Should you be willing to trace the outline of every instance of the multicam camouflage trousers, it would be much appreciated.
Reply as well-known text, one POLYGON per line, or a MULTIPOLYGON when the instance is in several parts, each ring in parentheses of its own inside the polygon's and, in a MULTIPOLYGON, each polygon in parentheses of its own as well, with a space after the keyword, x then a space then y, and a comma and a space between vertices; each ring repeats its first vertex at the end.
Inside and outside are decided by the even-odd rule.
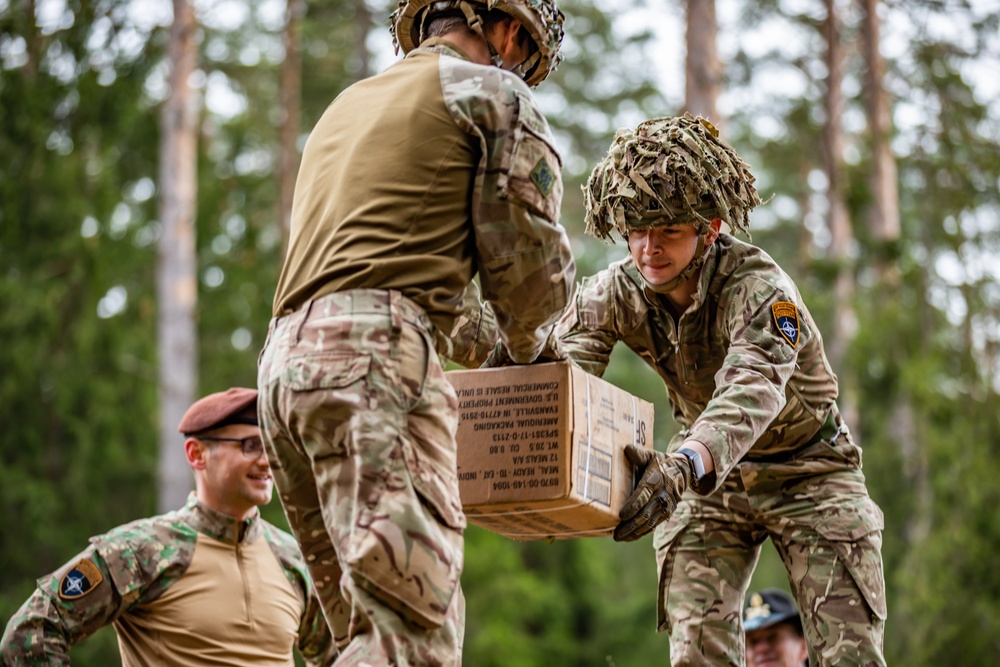
POLYGON ((435 352, 430 321, 421 309, 395 291, 357 290, 319 297, 294 314, 273 320, 258 368, 260 426, 271 467, 288 522, 301 547, 341 654, 336 665, 403 666, 460 666, 465 602, 458 584, 463 565, 463 530, 466 524, 459 499, 456 466, 457 400, 435 352))
POLYGON ((770 537, 786 568, 793 593, 800 609, 811 667, 822 665, 885 665, 882 650, 886 605, 881 553, 882 512, 868 495, 860 467, 861 451, 843 431, 832 442, 824 440, 781 462, 742 461, 714 495, 704 498, 688 493, 671 519, 657 528, 654 539, 659 569, 659 630, 670 632, 671 665, 745 665, 745 651, 742 618, 743 601, 764 540, 770 537))

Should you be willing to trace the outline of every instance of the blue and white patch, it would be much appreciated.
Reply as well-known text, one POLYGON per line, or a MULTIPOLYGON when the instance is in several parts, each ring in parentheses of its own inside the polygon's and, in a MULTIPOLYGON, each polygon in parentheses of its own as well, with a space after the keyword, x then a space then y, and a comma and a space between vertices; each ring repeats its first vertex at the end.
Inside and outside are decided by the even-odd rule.
POLYGON ((781 336, 795 348, 798 343, 800 330, 798 314, 795 304, 788 302, 778 302, 771 305, 774 322, 781 336))
POLYGON ((82 559, 63 575, 59 585, 59 595, 61 599, 73 600, 81 598, 93 591, 103 580, 103 576, 97 566, 87 559, 82 559))

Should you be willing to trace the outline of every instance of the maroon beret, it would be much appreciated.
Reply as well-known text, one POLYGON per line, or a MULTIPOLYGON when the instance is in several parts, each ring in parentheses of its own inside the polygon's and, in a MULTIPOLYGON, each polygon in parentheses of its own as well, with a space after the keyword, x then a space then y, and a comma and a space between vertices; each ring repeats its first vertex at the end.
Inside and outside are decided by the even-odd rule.
POLYGON ((230 424, 258 424, 256 409, 257 390, 248 388, 231 388, 225 391, 211 394, 200 399, 190 406, 179 423, 178 430, 185 435, 198 433, 230 424))

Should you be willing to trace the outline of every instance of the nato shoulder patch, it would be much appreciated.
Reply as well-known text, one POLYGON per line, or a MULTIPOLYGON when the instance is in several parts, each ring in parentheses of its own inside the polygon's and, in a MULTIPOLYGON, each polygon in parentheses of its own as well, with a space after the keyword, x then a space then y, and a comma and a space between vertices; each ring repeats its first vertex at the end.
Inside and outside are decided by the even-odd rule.
POLYGON ((553 188, 555 181, 555 173, 545 159, 541 158, 536 164, 530 174, 530 179, 538 189, 543 196, 547 197, 553 188))
POLYGON ((97 566, 87 559, 82 559, 73 566, 69 571, 65 573, 60 581, 59 590, 59 595, 61 599, 73 600, 83 597, 96 588, 103 580, 103 576, 97 566))
POLYGON ((773 318, 777 328, 782 337, 795 348, 799 339, 799 322, 796 305, 789 302, 778 302, 771 305, 773 318))

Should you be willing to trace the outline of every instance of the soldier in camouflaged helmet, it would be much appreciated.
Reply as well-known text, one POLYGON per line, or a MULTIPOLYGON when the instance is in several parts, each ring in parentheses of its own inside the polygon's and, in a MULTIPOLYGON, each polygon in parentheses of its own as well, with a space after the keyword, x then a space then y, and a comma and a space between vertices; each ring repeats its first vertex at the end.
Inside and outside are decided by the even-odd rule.
MULTIPOLYGON (((882 512, 867 494, 860 452, 837 408, 838 383, 825 354, 822 337, 794 282, 764 251, 721 230, 724 222, 735 232, 748 233, 751 210, 760 203, 749 168, 705 119, 687 116, 653 119, 617 134, 607 156, 593 171, 585 189, 587 232, 606 241, 620 237, 628 243, 629 256, 581 283, 549 346, 592 374, 603 376, 617 341, 627 345, 661 376, 680 432, 666 445, 667 454, 628 446, 624 454, 637 469, 639 484, 623 508, 614 539, 631 542, 652 531, 660 574, 659 630, 670 632, 672 664, 743 664, 743 637, 738 625, 744 592, 764 539, 772 539, 784 563, 801 609, 811 664, 884 665, 882 641, 886 607, 881 554, 882 512)), ((468 319, 461 347, 468 360, 483 362, 497 337, 488 308, 468 319)))
POLYGON ((735 232, 748 233, 751 210, 760 203, 749 168, 706 119, 684 116, 649 120, 617 135, 606 158, 594 169, 585 189, 588 232, 601 239, 624 238, 630 256, 583 282, 557 330, 561 350, 585 370, 602 376, 616 341, 623 341, 662 377, 680 430, 663 452, 629 447, 625 453, 641 479, 622 511, 614 539, 631 541, 653 531, 660 576, 659 630, 670 631, 672 664, 743 664, 743 635, 732 619, 739 618, 745 589, 764 540, 771 537, 784 563, 801 609, 811 664, 883 665, 882 640, 886 612, 881 554, 882 512, 867 494, 860 453, 837 408, 838 382, 827 360, 821 336, 792 279, 762 250, 721 231, 724 222, 735 232))
POLYGON ((306 557, 342 654, 337 665, 459 665, 464 628, 464 599, 458 582, 463 568, 465 518, 458 493, 456 458, 457 401, 437 354, 468 364, 474 361, 462 340, 480 328, 479 292, 492 306, 488 326, 495 327, 505 355, 518 364, 537 360, 553 327, 568 304, 575 274, 568 238, 558 221, 562 192, 561 161, 550 130, 527 85, 540 82, 557 63, 563 16, 550 0, 414 0, 401 2, 392 20, 393 32, 406 57, 377 75, 350 86, 333 101, 312 132, 304 150, 294 194, 288 251, 276 290, 272 320, 258 370, 262 430, 282 504, 306 557))
POLYGON ((257 390, 236 387, 201 398, 187 410, 178 428, 184 435, 184 449, 195 476, 195 489, 184 508, 168 514, 137 520, 90 539, 91 545, 55 572, 38 580, 37 590, 11 618, 0 643, 0 662, 6 666, 67 665, 69 649, 106 625, 114 625, 124 667, 228 665, 293 665, 293 644, 309 665, 330 665, 337 652, 301 553, 291 536, 261 519, 257 506, 270 502, 272 480, 259 435, 256 412, 257 390))

